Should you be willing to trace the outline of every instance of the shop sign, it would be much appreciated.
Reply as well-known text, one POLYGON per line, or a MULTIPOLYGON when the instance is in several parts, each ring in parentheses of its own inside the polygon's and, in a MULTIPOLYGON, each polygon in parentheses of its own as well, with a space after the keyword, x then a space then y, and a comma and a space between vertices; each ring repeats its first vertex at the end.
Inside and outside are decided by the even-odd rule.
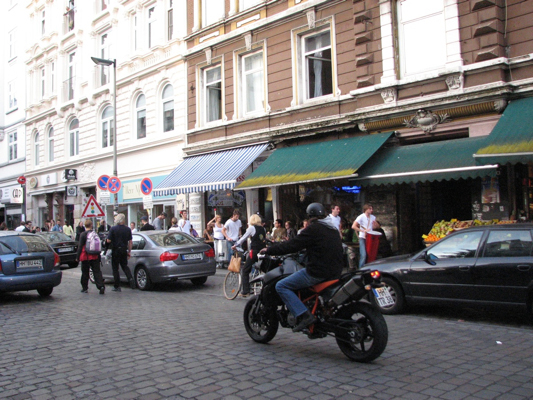
POLYGON ((208 200, 208 205, 212 207, 228 207, 241 206, 245 199, 245 192, 243 191, 234 192, 230 190, 225 190, 227 191, 215 192, 209 195, 208 200))
POLYGON ((64 172, 63 170, 62 179, 64 182, 72 180, 77 180, 77 170, 75 169, 65 169, 64 172))
POLYGON ((123 200, 127 200, 136 199, 142 198, 143 194, 142 194, 140 185, 140 181, 134 181, 136 182, 125 183, 121 186, 123 186, 123 200))
POLYGON ((38 185, 38 181, 37 177, 31 177, 29 180, 29 187, 33 189, 37 187, 38 185))
POLYGON ((41 176, 40 179, 42 186, 48 186, 52 185, 57 184, 57 173, 50 173, 41 176))
POLYGON ((66 186, 65 188, 66 196, 69 197, 77 197, 78 192, 77 189, 78 189, 77 186, 66 186))
POLYGON ((187 208, 187 201, 186 194, 178 194, 180 195, 176 195, 176 210, 180 211, 181 210, 186 210, 187 208))
POLYGON ((0 201, 3 203, 22 203, 22 190, 20 185, 14 185, 4 188, 0 189, 0 201), (15 193, 16 200, 13 195, 15 193), (20 197, 20 201, 18 201, 19 196, 20 197))
POLYGON ((22 204, 23 202, 23 189, 20 187, 16 187, 11 190, 11 203, 22 204))

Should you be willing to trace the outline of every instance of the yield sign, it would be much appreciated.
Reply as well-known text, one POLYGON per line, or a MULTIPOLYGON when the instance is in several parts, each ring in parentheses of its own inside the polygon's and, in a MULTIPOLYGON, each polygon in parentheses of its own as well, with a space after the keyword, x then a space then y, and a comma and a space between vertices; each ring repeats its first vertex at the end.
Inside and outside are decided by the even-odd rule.
POLYGON ((121 188, 121 182, 119 178, 117 177, 111 177, 108 182, 108 188, 109 192, 114 194, 119 192, 121 188))
POLYGON ((97 202, 94 196, 90 195, 89 199, 81 217, 83 218, 96 217, 101 217, 105 216, 105 214, 102 209, 97 202))

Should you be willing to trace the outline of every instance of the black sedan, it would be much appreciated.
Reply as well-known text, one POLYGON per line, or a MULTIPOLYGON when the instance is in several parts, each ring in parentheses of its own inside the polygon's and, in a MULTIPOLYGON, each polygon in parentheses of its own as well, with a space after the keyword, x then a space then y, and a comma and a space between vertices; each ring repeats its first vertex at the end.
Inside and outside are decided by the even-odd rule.
POLYGON ((78 263, 76 259, 78 247, 78 242, 73 240, 67 235, 61 232, 51 231, 53 232, 42 232, 37 234, 42 236, 49 244, 55 252, 59 255, 60 259, 60 264, 64 265, 65 263, 70 268, 77 267, 78 263))
MULTIPOLYGON (((137 287, 142 290, 150 290, 153 284, 188 279, 195 285, 202 285, 207 281, 207 277, 216 274, 215 255, 213 248, 193 237, 181 232, 153 231, 143 231, 133 234, 131 258, 130 256, 128 263, 137 287)), ((106 256, 102 255, 102 270, 103 276, 107 282, 113 282, 112 261, 112 250, 108 250, 106 256)), ((121 281, 127 282, 126 276, 120 267, 120 275, 121 281)))
POLYGON ((420 252, 410 255, 391 257, 366 264, 361 270, 377 270, 381 272, 383 282, 389 288, 395 304, 387 307, 381 307, 377 304, 383 314, 398 314, 409 304, 430 304, 472 306, 520 307, 532 314, 533 290, 533 224, 503 224, 467 228, 453 233, 420 252))

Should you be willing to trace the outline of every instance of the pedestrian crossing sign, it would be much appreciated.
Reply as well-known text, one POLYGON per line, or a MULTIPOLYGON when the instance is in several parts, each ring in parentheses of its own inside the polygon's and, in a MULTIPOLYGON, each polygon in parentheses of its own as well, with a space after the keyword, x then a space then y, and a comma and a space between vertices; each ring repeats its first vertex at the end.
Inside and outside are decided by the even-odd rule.
POLYGON ((93 195, 90 195, 84 210, 81 217, 84 218, 97 217, 101 217, 105 216, 105 214, 93 195))

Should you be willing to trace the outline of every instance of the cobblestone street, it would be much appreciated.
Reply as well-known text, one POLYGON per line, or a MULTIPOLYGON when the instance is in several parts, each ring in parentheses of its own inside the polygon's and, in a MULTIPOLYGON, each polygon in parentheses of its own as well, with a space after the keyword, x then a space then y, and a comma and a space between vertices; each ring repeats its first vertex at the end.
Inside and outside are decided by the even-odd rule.
POLYGON ((245 332, 242 321, 243 299, 224 300, 221 288, 224 272, 219 270, 203 287, 195 287, 188 281, 146 292, 122 287, 122 293, 111 292, 109 284, 103 297, 92 284, 87 295, 80 293, 80 272, 79 268, 63 271, 63 281, 49 299, 40 299, 35 291, 0 295, 1 339, 0 398, 21 399, 149 399, 172 398, 217 399, 334 399, 344 398, 407 399, 533 399, 533 328, 529 326, 514 327, 483 323, 475 323, 409 315, 386 317, 389 329, 389 344, 383 355, 371 364, 352 363, 341 353, 333 339, 310 341, 306 336, 281 329, 269 345, 254 343, 245 332))

